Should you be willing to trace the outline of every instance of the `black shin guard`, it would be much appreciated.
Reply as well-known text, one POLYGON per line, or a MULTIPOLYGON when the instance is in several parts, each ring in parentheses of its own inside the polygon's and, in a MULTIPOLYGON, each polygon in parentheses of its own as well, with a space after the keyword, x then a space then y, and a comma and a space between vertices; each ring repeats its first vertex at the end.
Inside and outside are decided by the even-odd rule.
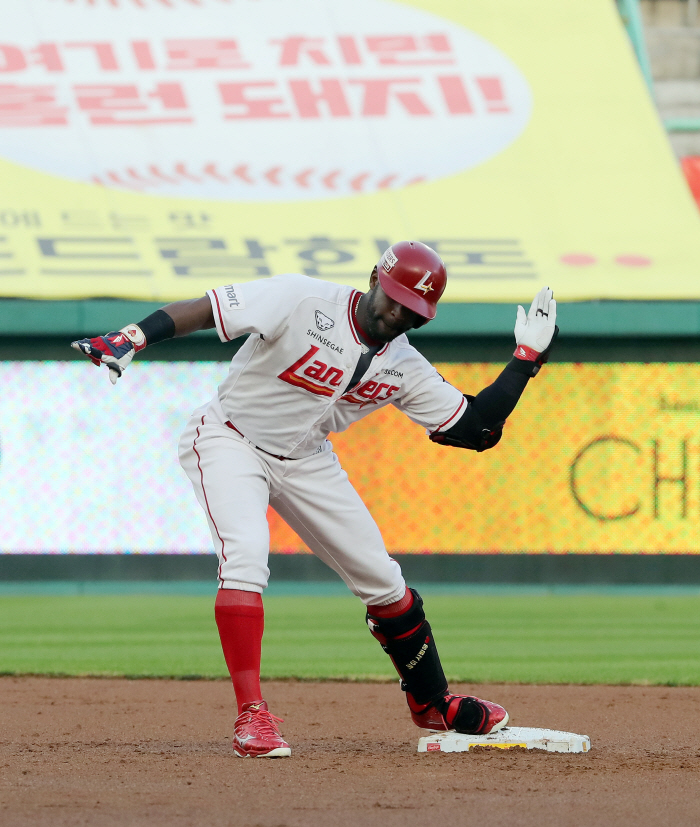
POLYGON ((411 589, 414 601, 411 607, 403 614, 390 618, 380 618, 367 613, 367 622, 371 632, 380 642, 384 650, 391 658, 398 673, 402 680, 402 688, 411 694, 415 701, 421 704, 431 703, 443 697, 449 688, 442 668, 430 625, 425 618, 422 599, 416 591, 411 589))

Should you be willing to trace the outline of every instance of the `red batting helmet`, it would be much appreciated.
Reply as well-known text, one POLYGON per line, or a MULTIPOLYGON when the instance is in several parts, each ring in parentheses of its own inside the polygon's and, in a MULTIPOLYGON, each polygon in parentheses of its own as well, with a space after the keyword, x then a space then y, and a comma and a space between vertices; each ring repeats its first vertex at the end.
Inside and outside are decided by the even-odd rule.
POLYGON ((436 304, 445 290, 447 277, 445 265, 437 253, 430 247, 420 242, 412 241, 403 241, 389 247, 384 253, 377 265, 379 283, 386 294, 392 299, 428 320, 434 319, 436 315, 436 304))

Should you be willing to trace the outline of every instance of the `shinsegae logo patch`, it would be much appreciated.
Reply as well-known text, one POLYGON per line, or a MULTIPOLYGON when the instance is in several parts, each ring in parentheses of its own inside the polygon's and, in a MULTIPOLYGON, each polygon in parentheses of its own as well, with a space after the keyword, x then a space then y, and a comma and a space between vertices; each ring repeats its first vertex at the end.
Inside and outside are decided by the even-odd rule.
POLYGON ((316 325, 319 331, 326 331, 330 329, 334 326, 334 320, 327 316, 319 310, 315 310, 315 315, 316 325))

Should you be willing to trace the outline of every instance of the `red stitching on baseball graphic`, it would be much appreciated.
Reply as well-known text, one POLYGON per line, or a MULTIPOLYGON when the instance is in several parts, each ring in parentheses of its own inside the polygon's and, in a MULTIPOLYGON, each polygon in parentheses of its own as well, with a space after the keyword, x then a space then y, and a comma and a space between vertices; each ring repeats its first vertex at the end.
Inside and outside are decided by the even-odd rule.
POLYGON ((248 164, 242 164, 236 168, 233 172, 233 174, 246 183, 251 184, 255 182, 250 178, 248 174, 248 164))
POLYGON ((230 180, 219 173, 216 167, 216 162, 208 163, 204 168, 204 172, 208 175, 223 183, 228 183, 230 180))
POLYGON ((265 174, 264 172, 264 177, 271 183, 276 186, 281 186, 278 176, 282 169, 280 166, 269 169, 265 174))
POLYGON ((308 188, 309 184, 308 181, 308 177, 315 171, 312 169, 308 169, 303 171, 294 177, 295 182, 301 187, 308 188))
POLYGON ((142 169, 132 166, 121 169, 110 169, 91 176, 92 183, 101 186, 116 186, 141 192, 167 185, 176 186, 186 183, 204 184, 209 180, 222 184, 236 184, 241 182, 249 187, 264 186, 282 187, 286 184, 294 184, 301 189, 308 190, 314 185, 333 191, 340 191, 344 188, 358 193, 404 187, 425 181, 425 176, 414 176, 406 181, 400 173, 377 176, 368 170, 345 177, 342 170, 336 169, 326 172, 311 168, 296 170, 277 165, 254 172, 248 163, 239 164, 229 172, 223 171, 217 162, 205 162, 200 170, 181 160, 165 170, 162 165, 150 164, 142 169))
POLYGON ((105 176, 119 186, 124 188, 142 190, 143 188, 122 180, 117 172, 113 171, 108 171, 105 176))
POLYGON ((155 177, 167 183, 177 184, 178 180, 163 174, 158 167, 154 165, 150 165, 149 170, 155 177))
POLYGON ((338 175, 340 175, 340 171, 336 170, 323 177, 322 182, 327 188, 331 189, 335 189, 335 181, 338 175))
POLYGON ((354 178, 350 183, 352 189, 356 191, 362 191, 365 181, 370 177, 369 173, 362 173, 354 178))
MULTIPOLYGON (((115 8, 122 6, 131 5, 141 9, 146 9, 150 6, 156 5, 164 8, 174 9, 179 5, 185 4, 191 6, 202 7, 206 4, 207 0, 103 0, 102 4, 115 8)), ((93 7, 100 5, 100 0, 83 0, 84 4, 93 7)), ((237 0, 209 0, 211 2, 230 4, 237 0)), ((74 4, 81 0, 63 0, 64 3, 74 4)), ((258 2, 258 0, 247 0, 250 2, 258 2)))
POLYGON ((196 183, 202 183, 202 179, 194 176, 187 172, 184 161, 175 165, 175 171, 179 174, 184 178, 188 180, 192 181, 196 183))
POLYGON ((152 184, 150 179, 144 179, 139 173, 139 172, 132 167, 128 167, 126 171, 130 177, 134 179, 136 182, 145 186, 151 186, 152 184))

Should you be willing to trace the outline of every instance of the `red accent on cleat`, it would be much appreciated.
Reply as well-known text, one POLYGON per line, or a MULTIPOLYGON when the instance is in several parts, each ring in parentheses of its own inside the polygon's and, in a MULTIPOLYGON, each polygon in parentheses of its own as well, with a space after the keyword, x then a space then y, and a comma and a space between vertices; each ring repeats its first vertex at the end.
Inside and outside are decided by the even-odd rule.
POLYGON ((232 744, 235 755, 239 757, 287 757, 291 755, 291 749, 289 745, 282 737, 277 724, 284 720, 271 714, 265 700, 252 703, 244 704, 241 712, 236 719, 234 727, 234 735, 232 744))
POLYGON ((422 728, 444 731, 453 729, 466 734, 488 734, 499 730, 506 726, 509 717, 507 711, 500 705, 471 696, 454 695, 450 693, 445 696, 444 701, 447 707, 444 715, 432 704, 418 704, 407 691, 406 696, 412 718, 415 724, 422 728), (482 711, 481 719, 467 731, 463 727, 455 726, 455 720, 458 714, 461 703, 466 700, 476 704, 482 711))

